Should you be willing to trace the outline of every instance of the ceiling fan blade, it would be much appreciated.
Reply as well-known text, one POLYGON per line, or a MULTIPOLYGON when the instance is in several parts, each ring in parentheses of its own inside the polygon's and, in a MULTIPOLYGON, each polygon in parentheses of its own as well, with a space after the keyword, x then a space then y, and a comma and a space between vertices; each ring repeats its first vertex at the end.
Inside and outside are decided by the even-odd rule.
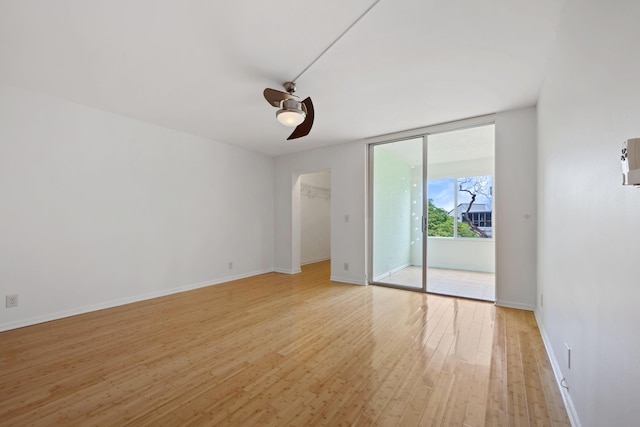
POLYGON ((297 98, 296 96, 283 92, 273 89, 267 88, 262 92, 265 98, 272 106, 276 107, 280 107, 280 103, 284 100, 289 99, 293 99, 297 98))
POLYGON ((286 140, 290 140, 302 137, 308 135, 312 127, 314 120, 314 109, 313 104, 310 97, 308 97, 302 101, 306 111, 306 117, 304 121, 299 125, 295 129, 292 133, 286 140))

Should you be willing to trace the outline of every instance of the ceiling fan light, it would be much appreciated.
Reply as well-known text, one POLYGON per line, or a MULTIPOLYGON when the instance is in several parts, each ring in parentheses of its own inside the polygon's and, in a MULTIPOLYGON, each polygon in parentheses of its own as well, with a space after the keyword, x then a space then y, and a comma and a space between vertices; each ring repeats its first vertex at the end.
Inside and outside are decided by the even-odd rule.
POLYGON ((278 121, 282 124, 289 127, 295 127, 301 124, 306 118, 306 114, 302 110, 292 109, 285 109, 278 110, 276 114, 278 121))

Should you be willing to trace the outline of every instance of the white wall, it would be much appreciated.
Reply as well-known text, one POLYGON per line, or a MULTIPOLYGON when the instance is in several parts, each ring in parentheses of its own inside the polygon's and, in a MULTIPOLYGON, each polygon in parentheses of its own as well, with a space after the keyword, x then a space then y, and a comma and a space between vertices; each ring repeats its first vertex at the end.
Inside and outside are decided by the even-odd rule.
POLYGON ((493 239, 473 238, 456 238, 430 237, 427 240, 427 267, 475 271, 491 273, 495 273, 495 242, 493 239))
POLYGON ((0 308, 0 330, 137 300, 271 270, 273 266, 273 160, 266 156, 15 88, 0 85, 0 295, 19 293, 19 308, 0 308), (233 262, 233 270, 228 269, 228 262, 233 262))
POLYGON ((385 277, 410 265, 412 246, 416 246, 411 234, 411 223, 416 218, 410 214, 413 207, 412 200, 412 166, 395 155, 386 151, 382 145, 374 146, 372 189, 372 202, 373 208, 371 213, 373 221, 372 234, 373 257, 372 264, 372 275, 374 281, 380 281, 385 277))
POLYGON ((330 220, 331 192, 331 174, 329 170, 305 174, 300 176, 301 189, 300 210, 301 240, 301 263, 306 264, 330 259, 331 254, 330 239, 331 225, 330 220), (309 186, 309 190, 305 192, 305 184, 309 186))
POLYGON ((535 311, 561 374, 567 379, 569 405, 583 426, 638 426, 640 394, 640 341, 638 337, 640 289, 638 262, 638 243, 640 239, 640 188, 621 186, 620 150, 624 140, 640 136, 640 25, 640 1, 566 0, 564 17, 559 30, 556 49, 550 62, 538 105, 539 131, 539 278, 538 293, 545 298, 535 311), (571 370, 567 366, 565 360, 565 342, 572 348, 571 370))
POLYGON ((331 186, 332 190, 331 211, 331 276, 333 280, 359 284, 365 284, 365 145, 359 142, 353 142, 279 157, 275 158, 275 266, 277 271, 292 273, 299 271, 300 259, 300 224, 293 214, 299 207, 299 186, 294 185, 300 173, 327 169, 331 169, 331 186), (344 270, 344 263, 349 263, 349 270, 344 270), (348 215, 349 222, 345 222, 348 215))
POLYGON ((496 305, 533 310, 535 306, 536 278, 536 235, 537 231, 536 210, 536 109, 532 107, 496 113, 495 144, 495 168, 494 191, 495 197, 494 218, 497 225, 494 231, 496 244, 496 305))

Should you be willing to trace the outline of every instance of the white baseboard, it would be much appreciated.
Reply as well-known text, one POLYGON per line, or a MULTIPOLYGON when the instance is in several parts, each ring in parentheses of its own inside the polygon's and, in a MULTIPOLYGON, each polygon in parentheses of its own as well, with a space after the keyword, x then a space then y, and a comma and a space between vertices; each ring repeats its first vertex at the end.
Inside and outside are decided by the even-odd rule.
POLYGON ((231 276, 226 276, 221 278, 177 287, 163 290, 155 291, 135 296, 123 298, 57 312, 47 314, 0 324, 0 332, 19 328, 86 313, 110 308, 160 297, 223 283, 267 273, 275 271, 272 269, 266 269, 243 274, 231 276))
POLYGON ((286 274, 296 274, 301 273, 301 269, 290 269, 274 268, 272 271, 279 273, 286 274))
POLYGON ((366 285, 366 281, 364 280, 358 280, 350 278, 345 278, 331 275, 330 280, 332 281, 344 283, 360 285, 366 285))
POLYGON ((581 424, 571 397, 568 392, 568 390, 561 386, 561 382, 564 377, 561 371, 560 366, 551 346, 546 330, 538 315, 536 310, 534 310, 534 315, 540 331, 546 351, 550 361, 555 378, 561 393, 570 422, 573 427, 581 427, 581 424))
POLYGON ((373 282, 377 282, 389 276, 406 268, 412 265, 413 264, 408 263, 403 265, 402 265, 391 270, 387 272, 381 274, 375 277, 374 276, 373 282))
POLYGON ((495 303, 496 306, 504 307, 509 308, 522 309, 520 310, 534 311, 535 309, 535 305, 518 302, 502 300, 496 300, 495 303))
POLYGON ((302 265, 305 265, 319 262, 326 261, 332 259, 329 257, 325 257, 317 259, 316 259, 304 261, 300 264, 302 265))

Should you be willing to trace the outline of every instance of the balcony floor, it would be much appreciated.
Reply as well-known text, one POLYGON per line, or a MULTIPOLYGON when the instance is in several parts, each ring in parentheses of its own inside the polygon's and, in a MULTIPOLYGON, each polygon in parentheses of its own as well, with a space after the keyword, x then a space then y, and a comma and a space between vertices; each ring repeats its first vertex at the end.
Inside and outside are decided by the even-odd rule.
MULTIPOLYGON (((491 273, 435 268, 427 268, 427 288, 428 292, 489 301, 495 301, 495 274, 491 273)), ((416 266, 409 266, 385 278, 381 282, 385 283, 412 287, 417 288, 421 288, 422 267, 416 266)))

